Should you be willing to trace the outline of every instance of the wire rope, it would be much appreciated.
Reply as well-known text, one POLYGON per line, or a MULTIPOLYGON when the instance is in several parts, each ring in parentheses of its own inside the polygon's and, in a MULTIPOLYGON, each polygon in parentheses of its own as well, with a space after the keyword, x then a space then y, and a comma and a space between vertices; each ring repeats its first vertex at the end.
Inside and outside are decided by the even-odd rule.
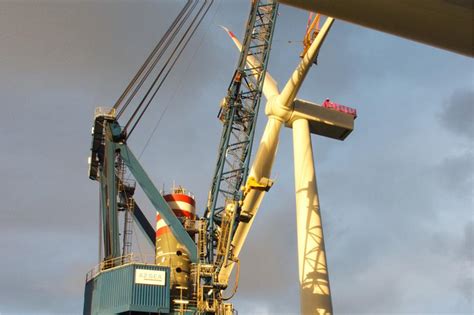
POLYGON ((179 58, 188 44, 199 26, 207 14, 214 1, 215 0, 206 0, 201 7, 183 36, 175 48, 151 86, 135 111, 131 118, 126 125, 124 129, 126 131, 136 113, 138 112, 146 100, 149 94, 153 89, 155 85, 158 81, 161 75, 175 55, 184 40, 184 43, 171 64, 160 83, 153 93, 142 111, 134 123, 127 136, 127 139, 135 128, 145 112, 148 108, 154 98, 166 79, 176 63, 179 58), (202 15, 200 14, 204 9, 204 13, 202 15), (189 32, 191 32, 189 36, 187 36, 189 32), (200 17, 198 21, 198 17, 201 15, 200 17))
MULTIPOLYGON (((156 84, 165 70, 171 60, 175 57, 176 53, 190 31, 192 29, 197 18, 201 13, 207 1, 205 1, 201 7, 198 12, 195 16, 178 43, 163 66, 139 104, 133 113, 131 117, 125 126, 124 131, 126 132, 129 126, 132 122, 136 115, 138 113, 148 97, 155 87, 156 84)), ((167 75, 179 57, 182 51, 181 50, 175 60, 176 61, 172 63, 171 67, 165 77, 161 82, 156 90, 159 90, 167 75)), ((142 112, 132 128, 132 131, 136 125, 143 115, 143 112, 142 112)), ((183 50, 186 45, 190 37, 189 37, 182 48, 183 50)), ((153 99, 157 91, 153 93, 151 99, 153 99)), ((148 102, 144 110, 150 106, 148 102)))
POLYGON ((117 108, 119 103, 121 103, 130 90, 135 84, 138 79, 146 68, 148 67, 147 71, 133 91, 129 96, 127 100, 118 113, 117 118, 121 116, 132 100, 143 84, 162 56, 166 51, 186 21, 189 17, 190 13, 193 11, 197 4, 197 0, 188 12, 189 6, 193 0, 189 0, 185 6, 178 15, 175 19, 170 27, 161 39, 140 69, 132 80, 127 88, 117 102, 113 108, 117 108), (148 66, 152 59, 155 59, 150 67, 148 66), (188 11, 186 15, 183 20, 183 15, 187 12, 188 11), (156 56, 160 48, 161 50, 156 58, 156 56), (168 36, 172 33, 171 37, 168 36), (165 45, 162 50, 163 44, 165 45))
MULTIPOLYGON (((171 103, 176 96, 177 90, 182 86, 183 82, 183 77, 177 85, 177 87, 174 92, 168 103, 164 108, 159 117, 152 131, 148 137, 146 142, 139 155, 138 154, 138 159, 140 159, 146 150, 150 143, 159 126, 171 103)), ((204 42, 204 38, 206 37, 210 27, 208 27, 199 43, 198 47, 192 55, 191 60, 194 60, 194 58, 197 53, 201 48, 204 42)), ((220 6, 222 2, 217 1, 217 7, 213 15, 211 20, 214 21, 216 15, 219 10, 220 6)), ((186 69, 183 73, 187 73, 189 69, 191 63, 188 62, 186 69)))
MULTIPOLYGON (((177 35, 181 30, 181 29, 186 23, 189 19, 191 14, 195 9, 199 1, 195 0, 193 5, 180 22, 177 28, 173 32, 173 33, 166 43, 164 49, 159 53, 157 58, 154 61, 152 65, 148 70, 145 75, 135 89, 128 99, 125 105, 127 107, 135 96, 146 80, 149 76, 151 72, 155 67, 156 65, 167 51, 175 39, 177 35)), ((142 104, 140 103, 133 113, 129 120, 130 121, 133 119, 142 104)), ((148 93, 155 83, 154 80, 148 89, 148 93)), ((122 114, 123 110, 118 115, 120 116, 122 114)), ((163 71, 161 69, 160 73, 163 71)))
POLYGON ((142 86, 156 66, 161 59, 164 54, 173 42, 173 41, 185 23, 189 18, 190 15, 195 8, 198 2, 196 0, 192 7, 186 14, 182 20, 180 21, 178 26, 174 29, 170 38, 167 38, 164 48, 160 51, 150 67, 148 69, 134 90, 128 98, 126 102, 116 117, 119 118, 128 106, 139 91, 142 86))
POLYGON ((123 100, 135 83, 136 81, 141 75, 144 70, 148 65, 152 58, 161 47, 164 41, 169 35, 171 31, 176 25, 177 22, 182 16, 189 6, 192 0, 188 0, 186 4, 175 19, 171 25, 150 54, 145 61, 126 88, 113 107, 113 108, 117 109, 123 100))

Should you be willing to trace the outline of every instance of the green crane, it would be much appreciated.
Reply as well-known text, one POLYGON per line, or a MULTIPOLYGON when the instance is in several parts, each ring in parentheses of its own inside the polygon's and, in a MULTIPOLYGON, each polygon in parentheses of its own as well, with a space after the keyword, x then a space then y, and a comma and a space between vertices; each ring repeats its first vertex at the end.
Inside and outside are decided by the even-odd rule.
POLYGON ((228 245, 234 231, 236 223, 240 221, 248 221, 249 217, 240 212, 239 204, 243 197, 242 185, 247 180, 254 135, 271 46, 278 9, 278 3, 273 0, 254 1, 248 18, 240 56, 237 67, 232 77, 226 96, 222 101, 218 116, 224 125, 219 146, 216 166, 209 195, 205 216, 208 220, 207 233, 208 242, 207 247, 207 262, 216 265, 217 270, 229 257, 230 253, 228 245), (258 66, 253 66, 247 63, 248 56, 253 56, 258 62, 258 66), (226 216, 225 211, 229 205, 236 210, 226 216))

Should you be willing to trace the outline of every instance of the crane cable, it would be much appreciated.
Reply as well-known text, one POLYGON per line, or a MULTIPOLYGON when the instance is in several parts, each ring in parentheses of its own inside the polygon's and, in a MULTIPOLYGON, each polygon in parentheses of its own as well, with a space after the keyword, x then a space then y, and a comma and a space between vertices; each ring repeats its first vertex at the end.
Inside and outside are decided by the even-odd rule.
POLYGON ((182 19, 191 4, 195 0, 189 0, 175 19, 164 35, 160 40, 137 73, 127 87, 114 106, 115 109, 117 109, 136 82, 140 77, 144 70, 148 67, 148 70, 142 78, 118 113, 116 118, 119 118, 128 106, 145 81, 173 40, 182 27, 197 4, 196 1, 193 6, 183 19, 182 19), (153 59, 155 59, 150 67, 148 66, 153 59), (162 50, 163 44, 165 45, 162 50), (176 25, 180 22, 178 26, 176 25))
POLYGON ((158 81, 171 60, 173 61, 158 86, 155 90, 137 119, 133 125, 127 138, 135 128, 145 112, 148 108, 156 94, 163 84, 166 79, 179 58, 200 24, 209 10, 212 4, 213 0, 211 1, 206 10, 196 25, 194 24, 201 13, 205 7, 208 3, 208 0, 206 0, 202 5, 198 12, 194 17, 191 23, 188 27, 173 51, 155 79, 149 88, 147 92, 138 106, 135 110, 130 119, 125 126, 124 130, 126 130, 135 116, 141 108, 149 95, 155 87, 155 86, 158 81), (184 44, 178 53, 178 50, 184 40, 184 44), (191 32, 191 36, 187 37, 190 32, 191 32))
POLYGON ((126 132, 133 119, 138 112, 141 108, 146 100, 148 96, 152 91, 166 68, 173 58, 174 59, 168 69, 161 81, 149 99, 147 103, 133 125, 126 137, 127 139, 135 128, 141 119, 171 71, 187 45, 208 12, 214 1, 215 0, 206 0, 202 5, 185 32, 181 39, 178 43, 159 73, 155 79, 140 103, 125 126, 124 131, 126 132), (204 9, 204 12, 201 16, 201 14, 204 9), (181 49, 178 51, 179 47, 181 49), (200 17, 198 21, 199 15, 200 17))
MULTIPOLYGON (((126 88, 113 107, 116 111, 122 103, 124 99, 136 82, 157 52, 162 46, 164 42, 168 38, 170 34, 176 26, 177 22, 181 19, 184 14, 193 0, 188 0, 184 7, 181 10, 173 22, 160 40, 149 55, 145 61, 126 88)), ((122 108, 119 113, 118 116, 122 113, 125 108, 122 108)))
MULTIPOLYGON (((141 119, 171 71, 187 45, 209 10, 214 0, 205 0, 199 9, 199 10, 194 16, 192 21, 188 26, 180 40, 177 44, 167 60, 157 75, 140 102, 134 111, 123 129, 124 138, 128 138, 135 128, 138 123, 141 119), (169 67, 163 77, 162 76, 168 66, 169 67), (127 135, 127 130, 131 125, 131 128, 127 135), (161 80, 157 86, 157 84, 160 79, 161 80), (138 118, 134 118, 138 115, 138 118)), ((179 30, 179 29, 187 19, 196 6, 198 1, 195 1, 194 5, 181 22, 178 28, 167 43, 165 49, 167 49, 179 30)), ((140 88, 144 81, 151 71, 153 69, 149 69, 144 77, 139 84, 136 89, 140 88)), ((154 67, 163 54, 163 50, 153 63, 152 67, 154 67)), ((132 96, 135 96, 136 90, 132 96)), ((127 100, 127 107, 129 103, 127 100)))
MULTIPOLYGON (((148 147, 155 133, 159 127, 162 120, 172 102, 176 98, 177 90, 181 90, 183 83, 184 77, 182 76, 178 83, 174 86, 174 90, 170 99, 165 103, 167 103, 158 118, 142 149, 138 157, 139 161, 142 156, 148 147)), ((191 58, 187 63, 186 70, 184 71, 185 75, 188 71, 191 64, 192 60, 194 60, 196 55, 201 48, 204 42, 204 39, 207 35, 209 31, 209 26, 208 26, 202 38, 199 39, 199 43, 198 47, 194 52, 191 58)), ((222 2, 219 0, 216 3, 217 7, 214 11, 212 21, 214 21, 217 13, 222 2)))

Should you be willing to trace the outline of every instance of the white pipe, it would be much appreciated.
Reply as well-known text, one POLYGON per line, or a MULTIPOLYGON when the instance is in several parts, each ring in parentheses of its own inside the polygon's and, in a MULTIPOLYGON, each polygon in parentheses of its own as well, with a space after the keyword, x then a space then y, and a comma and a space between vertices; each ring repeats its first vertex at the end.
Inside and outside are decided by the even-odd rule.
POLYGON ((294 154, 297 231, 299 271, 301 314, 332 314, 332 307, 328 272, 326 259, 322 224, 316 180, 312 148, 311 138, 308 121, 304 119, 298 119, 292 124, 293 132, 294 154))

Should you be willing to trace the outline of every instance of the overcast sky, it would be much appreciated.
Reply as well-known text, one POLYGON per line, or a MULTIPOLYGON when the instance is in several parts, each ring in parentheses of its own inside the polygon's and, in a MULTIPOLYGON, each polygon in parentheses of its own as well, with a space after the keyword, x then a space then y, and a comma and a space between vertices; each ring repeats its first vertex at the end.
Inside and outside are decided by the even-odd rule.
MULTIPOLYGON (((313 142, 335 314, 409 314, 467 314, 473 312, 473 258, 474 64, 473 59, 342 22, 336 21, 320 53, 318 67, 312 69, 298 97, 318 103, 327 98, 359 110, 354 132, 343 142, 313 136, 313 142)), ((0 250, 0 314, 81 314, 85 273, 97 263, 98 239, 98 185, 87 178, 87 166, 94 107, 112 105, 185 1, 62 1, 0 1, 0 141, 2 149, 0 156, 0 250)), ((225 94, 239 55, 219 25, 227 25, 242 39, 249 1, 217 1, 146 117, 130 140, 130 146, 139 155, 155 126, 155 132, 141 158, 142 163, 158 187, 180 183, 195 193, 200 214, 203 210, 215 163, 221 125, 216 117, 220 100, 225 94)), ((233 301, 240 314, 289 314, 298 312, 298 293, 292 143, 291 129, 283 131, 273 174, 276 183, 266 197, 241 256, 242 266, 239 290, 233 301)), ((307 15, 304 11, 281 5, 269 67, 272 75, 282 86, 298 62, 307 15)), ((266 119, 262 113, 260 117, 258 139, 266 119)), ((149 219, 153 220, 153 209, 144 207, 149 219)))

